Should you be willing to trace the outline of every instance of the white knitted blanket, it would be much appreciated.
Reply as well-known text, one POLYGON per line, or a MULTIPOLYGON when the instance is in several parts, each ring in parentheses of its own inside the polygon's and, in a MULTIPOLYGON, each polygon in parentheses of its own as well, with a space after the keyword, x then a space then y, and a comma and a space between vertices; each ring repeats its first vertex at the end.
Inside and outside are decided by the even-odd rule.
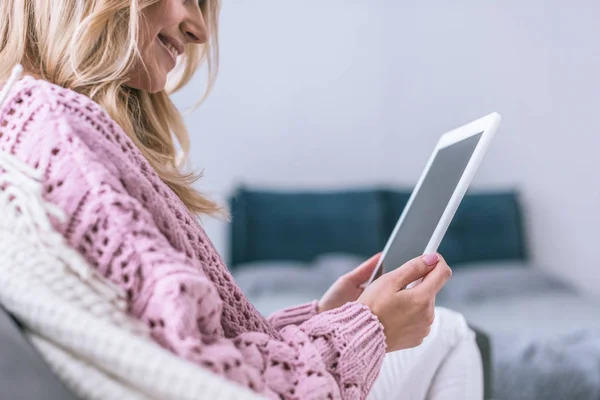
POLYGON ((175 399, 259 399, 256 395, 170 353, 151 341, 144 327, 126 314, 124 298, 117 288, 95 273, 82 257, 65 243, 64 238, 53 229, 49 217, 63 219, 61 211, 43 201, 40 173, 7 154, 0 152, 0 303, 24 325, 26 333, 53 370, 76 395, 84 399, 175 399))

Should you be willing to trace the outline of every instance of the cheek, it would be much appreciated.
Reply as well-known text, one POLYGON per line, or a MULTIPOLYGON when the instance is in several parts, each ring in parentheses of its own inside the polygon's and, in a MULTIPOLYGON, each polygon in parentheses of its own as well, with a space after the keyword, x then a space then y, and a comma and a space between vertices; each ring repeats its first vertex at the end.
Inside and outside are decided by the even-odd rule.
POLYGON ((160 48, 158 48, 156 43, 147 47, 141 52, 142 61, 138 61, 131 70, 128 75, 129 79, 130 79, 128 85, 134 88, 140 89, 152 93, 164 89, 165 84, 168 71, 164 64, 164 60, 160 55, 160 48))
POLYGON ((183 20, 185 16, 185 9, 182 0, 161 0, 146 8, 142 13, 143 15, 139 46, 141 53, 144 54, 148 49, 151 53, 156 51, 155 42, 159 33, 166 29, 178 26, 183 20))
POLYGON ((138 45, 142 60, 142 63, 137 63, 130 74, 131 82, 131 86, 149 91, 161 90, 164 85, 168 69, 165 65, 163 50, 157 40, 158 35, 161 31, 178 26, 183 19, 184 13, 183 4, 182 0, 162 0, 144 9, 141 28, 138 45))
POLYGON ((166 28, 170 28, 179 24, 183 19, 185 15, 185 9, 182 0, 161 0, 146 8, 143 13, 145 22, 148 27, 148 31, 153 32, 155 35, 162 30, 166 28))

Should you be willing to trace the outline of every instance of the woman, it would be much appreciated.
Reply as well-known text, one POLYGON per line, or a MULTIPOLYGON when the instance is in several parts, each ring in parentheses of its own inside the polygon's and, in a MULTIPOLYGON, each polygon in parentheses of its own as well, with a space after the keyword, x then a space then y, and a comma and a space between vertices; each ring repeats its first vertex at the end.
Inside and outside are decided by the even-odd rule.
POLYGON ((460 315, 438 311, 434 322, 434 297, 450 275, 450 269, 439 255, 432 254, 416 259, 377 280, 363 292, 359 287, 375 268, 377 255, 337 281, 320 301, 285 310, 266 320, 255 310, 240 291, 196 219, 197 215, 220 214, 222 209, 192 188, 196 175, 179 171, 175 139, 185 152, 190 144, 182 119, 166 93, 167 74, 177 67, 174 89, 185 85, 201 62, 206 61, 211 83, 216 69, 218 0, 51 0, 1 0, 0 19, 7 22, 0 27, 0 82, 5 82, 14 64, 21 64, 26 74, 12 89, 0 112, 0 148, 45 171, 45 198, 61 207, 69 218, 64 222, 54 221, 55 228, 101 272, 126 291, 131 314, 147 323, 155 340, 173 353, 270 398, 331 399, 394 398, 474 398, 481 397, 480 369, 473 337, 460 315), (398 290, 421 276, 425 280, 413 289, 398 290), (431 331, 424 344, 411 351, 393 352, 418 346, 431 331))

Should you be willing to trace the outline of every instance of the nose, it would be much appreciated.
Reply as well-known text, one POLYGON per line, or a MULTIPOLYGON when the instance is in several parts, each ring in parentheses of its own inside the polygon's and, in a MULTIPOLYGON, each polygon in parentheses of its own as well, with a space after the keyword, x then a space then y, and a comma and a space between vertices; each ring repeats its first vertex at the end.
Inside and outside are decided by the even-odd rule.
POLYGON ((188 43, 192 43, 201 44, 205 43, 208 39, 208 33, 204 17, 200 8, 197 7, 190 11, 182 23, 181 29, 188 43))

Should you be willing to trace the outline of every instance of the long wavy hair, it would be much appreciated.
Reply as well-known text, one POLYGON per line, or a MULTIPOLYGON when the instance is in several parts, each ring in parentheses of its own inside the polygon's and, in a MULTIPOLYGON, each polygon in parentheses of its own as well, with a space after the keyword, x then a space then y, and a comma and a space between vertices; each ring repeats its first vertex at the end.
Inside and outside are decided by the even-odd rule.
POLYGON ((208 79, 202 101, 213 86, 218 66, 218 19, 220 0, 201 0, 200 4, 209 35, 209 41, 202 45, 188 43, 185 54, 180 59, 175 72, 169 75, 167 89, 154 94, 128 87, 126 76, 133 66, 141 62, 138 38, 143 24, 141 10, 162 0, 0 0, 0 82, 6 81, 14 64, 21 63, 26 73, 35 74, 45 80, 87 96, 100 105, 132 139, 163 181, 170 187, 194 214, 225 214, 220 207, 192 187, 202 174, 183 172, 182 166, 190 146, 189 136, 180 113, 168 96, 186 85, 200 66, 206 62, 208 79))

